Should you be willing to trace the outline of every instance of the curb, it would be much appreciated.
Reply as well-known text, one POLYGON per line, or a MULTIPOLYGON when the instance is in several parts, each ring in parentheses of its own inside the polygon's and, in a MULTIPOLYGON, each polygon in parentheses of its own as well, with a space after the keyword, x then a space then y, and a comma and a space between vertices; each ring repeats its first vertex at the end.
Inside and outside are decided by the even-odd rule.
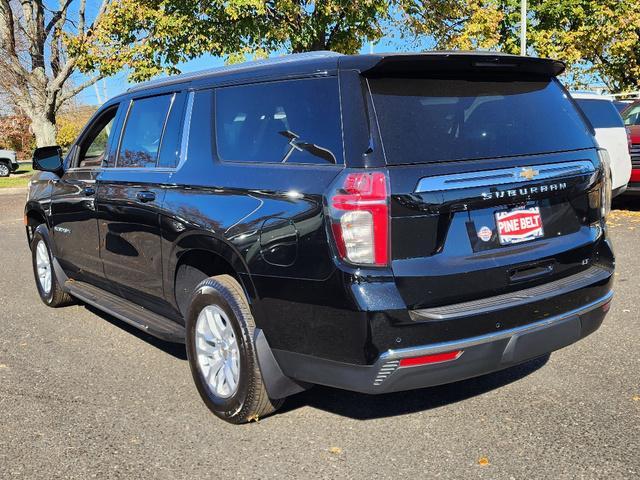
POLYGON ((27 187, 25 186, 23 187, 14 187, 0 188, 0 196, 11 195, 25 195, 26 197, 27 191, 27 187))

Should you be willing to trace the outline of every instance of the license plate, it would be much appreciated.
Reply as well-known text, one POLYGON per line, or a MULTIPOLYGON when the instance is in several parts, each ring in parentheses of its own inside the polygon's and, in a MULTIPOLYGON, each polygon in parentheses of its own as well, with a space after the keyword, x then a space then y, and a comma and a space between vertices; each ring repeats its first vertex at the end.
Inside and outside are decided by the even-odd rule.
POLYGON ((498 212, 495 214, 498 231, 498 237, 501 245, 508 245, 527 241, 544 236, 541 214, 539 207, 531 207, 533 208, 520 209, 498 212))

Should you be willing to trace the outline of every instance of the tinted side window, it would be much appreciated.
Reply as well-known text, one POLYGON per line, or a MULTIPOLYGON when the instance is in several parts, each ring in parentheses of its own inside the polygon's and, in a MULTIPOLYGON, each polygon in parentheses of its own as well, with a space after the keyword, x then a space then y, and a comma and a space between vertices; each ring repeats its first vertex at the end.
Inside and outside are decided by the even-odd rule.
POLYGON ((594 128, 608 128, 623 127, 624 125, 623 121, 613 103, 607 100, 583 99, 576 99, 576 101, 594 128))
POLYGON ((182 131, 182 126, 186 96, 186 94, 181 93, 175 95, 171 104, 169 114, 162 139, 162 143, 158 160, 158 166, 165 168, 175 168, 179 162, 180 154, 182 131))
POLYGON ((134 100, 129 110, 120 146, 116 167, 143 167, 152 168, 156 166, 157 158, 164 126, 171 101, 173 95, 165 95, 134 100))
POLYGON ((215 104, 216 136, 218 155, 222 160, 251 162, 332 164, 343 163, 343 156, 340 109, 337 78, 322 78, 267 83, 220 88, 216 90, 215 104))
POLYGON ((640 125, 640 105, 636 105, 625 111, 624 120, 625 125, 640 125))

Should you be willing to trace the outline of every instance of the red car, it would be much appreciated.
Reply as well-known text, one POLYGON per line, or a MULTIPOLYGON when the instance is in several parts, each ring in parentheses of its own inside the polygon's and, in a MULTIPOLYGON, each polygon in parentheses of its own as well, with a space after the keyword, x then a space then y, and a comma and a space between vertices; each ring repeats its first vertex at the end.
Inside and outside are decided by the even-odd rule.
POLYGON ((632 171, 626 194, 640 195, 640 100, 637 100, 624 109, 621 114, 627 127, 630 137, 630 152, 632 164, 632 171))

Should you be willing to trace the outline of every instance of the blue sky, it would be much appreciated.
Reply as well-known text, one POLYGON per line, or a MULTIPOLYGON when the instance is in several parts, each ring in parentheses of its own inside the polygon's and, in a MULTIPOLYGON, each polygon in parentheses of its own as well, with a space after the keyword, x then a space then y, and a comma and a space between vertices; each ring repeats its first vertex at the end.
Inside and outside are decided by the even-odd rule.
MULTIPOLYGON (((372 49, 374 53, 385 52, 394 52, 429 48, 429 41, 427 40, 418 46, 413 44, 401 38, 399 34, 390 33, 392 34, 376 42, 372 47, 369 43, 364 44, 361 49, 361 53, 369 53, 372 49)), ((103 101, 105 100, 104 90, 106 90, 107 97, 112 97, 122 92, 127 88, 132 85, 127 79, 128 73, 124 71, 112 77, 106 79, 98 84, 99 93, 103 101)), ((221 58, 209 55, 205 55, 184 63, 179 64, 178 67, 183 73, 201 70, 223 65, 225 61, 221 58)), ((83 91, 77 98, 79 103, 95 105, 99 104, 94 85, 83 91)), ((78 82, 82 82, 83 76, 79 75, 74 79, 78 82)))

